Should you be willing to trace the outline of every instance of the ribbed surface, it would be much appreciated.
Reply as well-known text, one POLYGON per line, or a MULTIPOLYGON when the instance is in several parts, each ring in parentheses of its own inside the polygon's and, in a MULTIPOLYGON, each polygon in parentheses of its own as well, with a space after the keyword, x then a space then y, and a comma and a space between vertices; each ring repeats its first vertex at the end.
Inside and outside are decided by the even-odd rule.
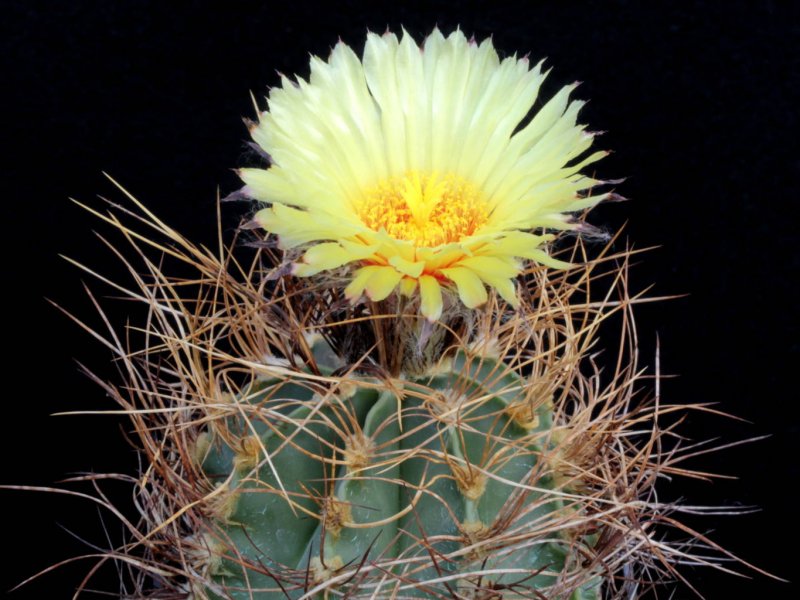
MULTIPOLYGON (((213 432, 203 463, 204 470, 219 489, 208 539, 212 557, 208 564, 221 596, 235 599, 300 597, 322 583, 341 576, 340 586, 357 596, 388 595, 400 580, 408 588, 400 597, 449 597, 453 589, 470 597, 519 582, 527 590, 553 585, 581 540, 562 536, 553 526, 564 506, 549 466, 554 451, 551 402, 531 395, 532 386, 503 365, 489 360, 472 360, 458 353, 447 372, 414 381, 385 384, 364 378, 354 395, 315 392, 311 386, 274 381, 260 383, 258 391, 238 401, 247 404, 246 417, 229 420, 226 430, 213 432), (470 573, 505 569, 506 574, 474 576, 470 573), (338 575, 359 568, 354 577, 338 575)), ((584 591, 580 598, 596 598, 596 591, 584 591)))

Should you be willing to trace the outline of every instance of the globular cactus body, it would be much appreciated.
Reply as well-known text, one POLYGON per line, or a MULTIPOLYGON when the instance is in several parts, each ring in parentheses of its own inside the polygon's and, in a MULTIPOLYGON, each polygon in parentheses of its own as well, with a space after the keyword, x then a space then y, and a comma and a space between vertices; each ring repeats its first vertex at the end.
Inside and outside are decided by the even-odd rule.
POLYGON ((208 569, 216 586, 204 591, 211 597, 272 599, 303 596, 318 586, 369 595, 430 598, 451 596, 483 598, 507 589, 513 598, 516 585, 530 593, 537 589, 560 590, 563 598, 597 599, 600 590, 584 570, 578 584, 570 583, 570 573, 582 556, 590 554, 593 537, 574 527, 576 506, 559 471, 559 429, 554 427, 552 395, 536 381, 498 360, 457 351, 426 376, 385 381, 350 374, 331 389, 300 377, 262 380, 232 401, 239 414, 215 423, 198 441, 198 457, 211 486, 208 569), (392 572, 392 583, 381 585, 381 572, 392 572), (569 510, 572 524, 558 529, 569 510))

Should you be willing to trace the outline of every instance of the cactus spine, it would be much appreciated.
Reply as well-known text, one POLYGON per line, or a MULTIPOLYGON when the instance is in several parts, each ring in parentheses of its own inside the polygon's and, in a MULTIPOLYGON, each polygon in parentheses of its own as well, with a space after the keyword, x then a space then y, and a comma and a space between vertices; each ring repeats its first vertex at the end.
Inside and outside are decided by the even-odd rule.
POLYGON ((296 597, 317 586, 367 594, 380 589, 378 584, 357 587, 364 577, 375 579, 375 572, 389 571, 418 597, 437 597, 452 592, 478 598, 483 590, 512 589, 521 580, 531 589, 561 590, 580 598, 597 598, 597 582, 568 583, 581 558, 591 551, 592 537, 573 524, 581 504, 570 500, 557 465, 558 437, 553 426, 552 395, 511 367, 496 360, 458 351, 428 376, 388 383, 350 375, 346 389, 315 389, 312 381, 263 380, 237 399, 242 416, 226 419, 224 432, 210 430, 200 438, 199 453, 204 472, 221 492, 208 541, 216 596, 239 599, 296 597))
MULTIPOLYGON (((144 260, 150 277, 134 276, 134 287, 114 286, 147 308, 144 343, 111 331, 105 340, 128 374, 124 385, 103 385, 128 416, 138 437, 144 470, 133 485, 141 517, 128 542, 108 555, 138 568, 122 597, 198 600, 296 598, 541 598, 551 600, 635 598, 692 556, 683 542, 670 543, 669 530, 677 526, 682 537, 692 532, 678 521, 681 505, 660 501, 654 487, 661 474, 697 475, 682 463, 695 446, 682 446, 672 432, 692 405, 670 405, 641 391, 651 387, 639 367, 627 275, 630 251, 612 252, 611 245, 566 273, 533 268, 520 283, 525 304, 516 310, 492 297, 486 310, 469 314, 452 309, 435 325, 420 323, 415 302, 350 304, 333 281, 328 288, 308 279, 256 277, 263 262, 278 263, 271 248, 260 248, 246 265, 229 249, 220 256, 193 244, 137 204, 139 218, 159 235, 150 239, 116 219, 109 220, 143 256, 140 239, 176 260, 196 274, 172 279, 163 260, 144 260), (601 363, 595 350, 601 331, 619 338, 618 351, 601 363)), ((578 240, 572 252, 587 252, 578 240)))

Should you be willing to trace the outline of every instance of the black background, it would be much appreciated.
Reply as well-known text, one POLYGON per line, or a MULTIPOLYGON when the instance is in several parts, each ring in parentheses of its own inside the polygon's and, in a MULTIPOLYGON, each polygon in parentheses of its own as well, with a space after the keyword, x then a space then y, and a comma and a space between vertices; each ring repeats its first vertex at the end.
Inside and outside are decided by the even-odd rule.
MULTIPOLYGON (((665 402, 710 402, 753 423, 692 418, 683 430, 694 439, 717 437, 724 443, 770 433, 769 439, 696 459, 693 467, 740 477, 708 484, 678 481, 662 486, 663 499, 685 498, 691 504, 761 507, 755 514, 691 521, 732 552, 784 578, 797 579, 796 517, 798 473, 797 374, 797 203, 798 2, 601 2, 329 3, 320 7, 300 2, 18 2, 0 1, 4 160, 3 191, 3 392, 0 483, 48 485, 77 472, 133 472, 137 458, 123 439, 124 422, 112 417, 50 417, 54 411, 111 408, 103 393, 78 373, 74 358, 111 377, 110 355, 44 301, 49 297, 90 321, 94 312, 80 290, 81 275, 56 255, 64 253, 112 275, 122 272, 90 232, 99 225, 66 197, 90 201, 98 194, 120 198, 100 172, 110 173, 164 219, 192 239, 213 244, 216 187, 225 195, 239 185, 232 169, 250 160, 242 116, 253 117, 249 91, 260 97, 278 81, 276 71, 306 75, 308 51, 324 56, 339 37, 360 49, 366 31, 404 26, 419 39, 437 23, 446 32, 457 26, 479 38, 491 35, 502 53, 529 53, 554 67, 545 95, 576 79, 584 82, 575 96, 590 99, 581 120, 608 132, 599 142, 616 153, 597 166, 601 177, 630 177, 618 190, 633 200, 595 210, 593 222, 612 230, 628 220, 627 235, 638 247, 659 245, 635 272, 637 288, 656 282, 654 294, 690 294, 686 298, 640 308, 643 359, 652 365, 656 333, 660 336, 663 371, 681 375, 663 383, 665 402)), ((2 491, 0 593, 41 568, 89 550, 65 528, 95 544, 107 546, 96 507, 84 500, 35 493, 2 491)), ((758 576, 745 580, 687 567, 684 572, 708 598, 793 597, 799 588, 758 576)), ((68 598, 91 563, 83 560, 44 577, 9 598, 68 598)), ((227 205, 225 226, 232 229, 246 207, 227 205)), ((113 590, 113 569, 102 570, 93 586, 113 590)), ((109 493, 125 507, 128 491, 110 484, 109 493)), ((119 541, 120 525, 103 512, 112 539, 119 541)), ((692 597, 684 587, 674 597, 692 597)))

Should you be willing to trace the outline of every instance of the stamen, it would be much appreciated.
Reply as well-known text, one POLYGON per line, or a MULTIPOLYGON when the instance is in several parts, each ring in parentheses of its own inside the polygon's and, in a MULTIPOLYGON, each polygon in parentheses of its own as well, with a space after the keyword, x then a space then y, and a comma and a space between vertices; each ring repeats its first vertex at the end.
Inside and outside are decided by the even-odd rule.
POLYGON ((373 189, 367 192, 365 199, 359 208, 359 216, 366 225, 376 231, 384 230, 395 239, 408 240, 421 247, 432 247, 459 241, 473 234, 487 222, 489 213, 487 204, 475 186, 463 178, 452 173, 440 178, 437 174, 423 175, 413 170, 402 177, 382 181, 373 189))

